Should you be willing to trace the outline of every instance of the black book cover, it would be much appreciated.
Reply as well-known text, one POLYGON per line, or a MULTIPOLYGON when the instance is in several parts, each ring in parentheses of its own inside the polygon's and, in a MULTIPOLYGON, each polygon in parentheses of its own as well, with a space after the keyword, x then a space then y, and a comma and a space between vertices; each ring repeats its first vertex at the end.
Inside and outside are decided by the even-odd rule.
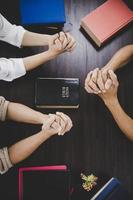
POLYGON ((38 78, 36 79, 35 88, 35 103, 36 107, 41 108, 78 108, 79 106, 79 79, 77 78, 38 78))

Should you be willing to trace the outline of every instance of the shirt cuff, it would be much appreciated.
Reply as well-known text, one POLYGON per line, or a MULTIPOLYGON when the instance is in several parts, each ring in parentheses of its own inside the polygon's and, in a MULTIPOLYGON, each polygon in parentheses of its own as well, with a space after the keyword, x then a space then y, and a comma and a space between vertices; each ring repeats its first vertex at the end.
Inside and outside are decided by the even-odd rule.
POLYGON ((9 101, 6 101, 4 97, 0 97, 0 119, 1 121, 5 121, 8 107, 9 101))
POLYGON ((0 149, 0 174, 4 174, 5 173, 13 166, 10 159, 8 149, 7 147, 2 148, 4 149, 0 149))
POLYGON ((14 68, 14 74, 15 72, 14 76, 14 79, 18 78, 25 75, 26 74, 26 70, 24 65, 23 60, 22 58, 11 58, 13 59, 9 59, 15 64, 13 64, 14 68))
POLYGON ((26 31, 22 26, 20 26, 12 25, 11 30, 10 30, 8 35, 6 36, 4 40, 13 45, 18 46, 16 47, 21 47, 23 38, 26 31))
POLYGON ((18 40, 16 45, 19 47, 23 46, 22 45, 23 38, 26 31, 22 26, 18 26, 17 29, 18 27, 18 40))
POLYGON ((3 111, 1 116, 1 120, 4 121, 6 120, 7 111, 9 103, 9 101, 5 101, 3 111))

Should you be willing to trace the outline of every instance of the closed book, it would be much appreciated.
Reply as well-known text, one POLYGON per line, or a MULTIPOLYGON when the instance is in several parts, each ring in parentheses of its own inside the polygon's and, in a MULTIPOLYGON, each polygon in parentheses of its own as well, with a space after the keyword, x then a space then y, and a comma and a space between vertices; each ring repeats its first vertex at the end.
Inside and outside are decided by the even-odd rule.
POLYGON ((90 199, 93 200, 105 200, 110 193, 112 193, 113 190, 120 185, 120 182, 115 178, 111 178, 98 192, 94 195, 95 196, 90 199))
POLYGON ((132 200, 129 194, 126 189, 125 189, 121 183, 118 179, 113 177, 92 197, 91 200, 132 200))
POLYGON ((81 21, 81 26, 88 34, 94 41, 99 47, 109 39, 115 34, 128 24, 129 22, 133 21, 133 13, 124 2, 125 1, 119 0, 107 0, 106 2, 84 17, 81 21))
POLYGON ((20 12, 21 24, 24 25, 34 25, 41 24, 46 25, 51 24, 49 25, 60 24, 64 24, 66 20, 65 13, 65 11, 64 0, 20 0, 20 12))
POLYGON ((35 103, 36 107, 41 108, 78 108, 79 106, 79 79, 77 78, 41 78, 41 77, 36 79, 35 88, 35 103))
POLYGON ((19 171, 19 200, 39 200, 43 199, 50 200, 56 199, 61 200, 70 200, 70 195, 69 191, 71 184, 71 178, 70 171, 66 165, 58 165, 54 166, 44 166, 28 167, 20 168, 19 171))
POLYGON ((119 185, 119 186, 115 188, 112 192, 112 194, 111 192, 107 198, 107 200, 133 200, 133 196, 131 196, 125 188, 121 185, 119 185))

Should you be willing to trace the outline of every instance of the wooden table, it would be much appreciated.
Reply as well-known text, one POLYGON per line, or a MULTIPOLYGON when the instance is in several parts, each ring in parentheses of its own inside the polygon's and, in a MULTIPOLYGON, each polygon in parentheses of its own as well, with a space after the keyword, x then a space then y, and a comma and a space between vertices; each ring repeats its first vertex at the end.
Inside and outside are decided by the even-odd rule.
MULTIPOLYGON (((63 137, 53 137, 45 143, 31 156, 26 160, 9 171, 6 175, 0 176, 0 182, 1 186, 0 193, 2 193, 3 199, 17 199, 18 175, 18 168, 22 166, 28 166, 62 164, 67 164, 71 166, 71 169, 78 173, 82 171, 87 174, 93 173, 99 177, 99 180, 108 179, 114 176, 118 178, 123 183, 125 188, 133 195, 133 144, 124 135, 117 126, 110 113, 102 101, 98 96, 87 94, 84 88, 84 83, 87 73, 97 67, 102 68, 109 60, 116 51, 125 45, 133 43, 133 30, 132 25, 130 25, 118 34, 105 45, 101 48, 97 49, 93 42, 80 29, 80 20, 88 13, 106 1, 104 0, 66 0, 66 11, 69 20, 73 25, 73 29, 71 33, 77 41, 77 47, 73 53, 66 53, 51 61, 45 64, 39 68, 27 74, 26 76, 14 81, 11 83, 0 81, 0 95, 4 96, 9 100, 22 103, 34 109, 34 89, 35 79, 38 77, 53 77, 80 78, 80 108, 76 110, 60 110, 66 113, 72 118, 74 126, 72 130, 68 134, 63 137)), ((120 84, 119 89, 119 99, 122 106, 127 113, 133 118, 133 66, 131 61, 125 68, 117 72, 120 84)), ((8 122, 5 124, 0 124, 1 141, 0 146, 10 145, 21 139, 29 136, 37 132, 41 128, 38 126, 8 122)), ((43 51, 43 48, 30 48, 18 49, 7 44, 1 42, 0 49, 0 56, 9 57, 18 57, 30 55, 43 51)), ((17 4, 17 0, 14 5, 9 7, 9 1, 3 1, 4 5, 1 9, 1 12, 12 22, 19 22, 16 9, 18 5, 17 4)), ((52 113, 57 110, 42 110, 38 110, 44 113, 52 113)), ((131 0, 126 2, 132 6, 131 0)))

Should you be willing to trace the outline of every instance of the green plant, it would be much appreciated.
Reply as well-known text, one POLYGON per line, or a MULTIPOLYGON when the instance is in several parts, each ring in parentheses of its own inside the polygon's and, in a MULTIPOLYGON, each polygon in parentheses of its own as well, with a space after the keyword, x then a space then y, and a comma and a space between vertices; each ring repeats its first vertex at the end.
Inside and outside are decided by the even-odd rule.
POLYGON ((88 176, 87 176, 82 173, 80 175, 82 180, 84 181, 82 185, 85 190, 87 191, 91 191, 94 186, 96 186, 97 183, 96 182, 98 178, 97 176, 96 178, 96 176, 92 174, 88 176))

